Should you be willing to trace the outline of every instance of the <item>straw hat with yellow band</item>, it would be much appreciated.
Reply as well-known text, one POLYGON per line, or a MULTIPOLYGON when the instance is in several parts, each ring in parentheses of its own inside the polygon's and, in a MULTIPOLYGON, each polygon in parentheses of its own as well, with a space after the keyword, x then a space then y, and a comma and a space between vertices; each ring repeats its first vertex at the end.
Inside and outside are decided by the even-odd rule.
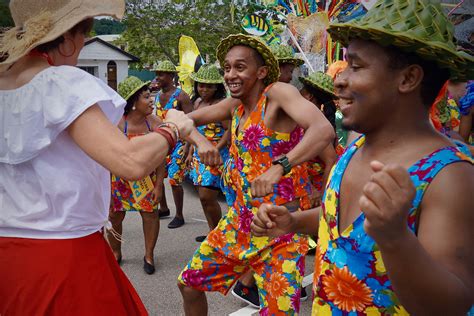
POLYGON ((280 75, 278 62, 268 45, 264 42, 258 38, 253 36, 242 34, 234 34, 227 37, 222 40, 217 48, 217 57, 220 63, 223 68, 225 59, 227 53, 232 47, 241 45, 250 47, 256 50, 262 57, 266 66, 268 67, 268 73, 264 81, 265 85, 269 85, 272 83, 277 82, 280 75))
POLYGON ((150 81, 144 82, 138 78, 134 76, 129 76, 121 82, 119 83, 118 88, 118 92, 127 102, 130 97, 131 97, 138 91, 145 86, 148 86, 150 83, 150 81))
POLYGON ((436 62, 440 68, 450 69, 451 79, 464 80, 474 78, 474 57, 464 52, 458 52, 453 41, 453 25, 449 22, 438 1, 422 0, 379 0, 373 8, 362 18, 345 23, 333 23, 329 26, 328 31, 334 40, 338 41, 347 46, 350 40, 357 39, 372 40, 383 46, 394 46, 406 52, 412 52, 424 59, 436 62))
POLYGON ((299 77, 299 79, 304 85, 308 85, 316 89, 326 93, 330 95, 331 97, 335 99, 336 97, 334 90, 334 86, 332 78, 328 75, 324 73, 320 72, 313 72, 312 74, 306 77, 299 77))
POLYGON ((219 72, 219 69, 214 65, 202 65, 199 69, 197 73, 194 73, 190 74, 190 78, 196 82, 210 84, 219 84, 224 83, 224 79, 223 78, 219 72))
POLYGON ((168 60, 164 60, 166 61, 161 61, 154 67, 153 71, 157 72, 161 72, 176 73, 178 72, 175 65, 170 61, 168 60))
POLYGON ((65 33, 83 20, 97 16, 111 16, 117 19, 122 19, 125 9, 125 4, 124 0, 48 0, 45 6, 46 0, 12 0, 9 5, 11 14, 16 26, 4 33, 0 40, 0 71, 5 71, 10 66, 39 45, 47 43, 56 39, 65 33))
POLYGON ((298 67, 304 64, 304 60, 301 59, 296 57, 295 56, 293 49, 289 46, 281 45, 271 45, 270 47, 275 57, 277 58, 279 65, 284 64, 292 64, 298 67))

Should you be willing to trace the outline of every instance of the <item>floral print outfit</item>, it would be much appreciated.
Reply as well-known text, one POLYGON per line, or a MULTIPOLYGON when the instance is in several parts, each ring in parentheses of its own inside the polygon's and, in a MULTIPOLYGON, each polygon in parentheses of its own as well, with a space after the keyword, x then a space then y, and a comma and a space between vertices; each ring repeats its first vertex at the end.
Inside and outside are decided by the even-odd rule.
MULTIPOLYGON (((129 182, 111 173, 112 208, 112 210, 116 212, 119 211, 134 211, 153 212, 157 205, 152 198, 152 192, 148 193, 144 198, 140 200, 138 204, 135 202, 129 182)), ((128 123, 125 119, 124 134, 130 139, 136 137, 145 135, 147 133, 135 134, 127 134, 128 123)), ((152 182, 155 183, 158 178, 155 171, 150 174, 152 182)), ((151 131, 151 128, 148 122, 149 121, 145 121, 149 131, 151 131)))
MULTIPOLYGON (((216 166, 212 167, 201 163, 197 150, 194 150, 193 155, 192 166, 189 172, 189 176, 195 185, 221 189, 223 185, 221 177, 224 165, 216 166)), ((209 124, 197 127, 197 130, 203 135, 215 146, 216 146, 226 131, 221 123, 211 123, 209 124)), ((223 146, 220 150, 222 160, 225 164, 229 156, 229 150, 227 146, 223 146)))
POLYGON ((226 294, 239 277, 249 269, 253 269, 258 288, 261 307, 260 315, 295 315, 299 312, 301 284, 304 274, 304 256, 308 249, 307 238, 297 234, 289 234, 278 238, 256 237, 251 234, 250 227, 253 217, 261 203, 267 202, 280 205, 293 201, 300 204, 303 210, 309 206, 302 197, 308 196, 310 189, 306 168, 304 164, 293 167, 290 173, 282 177, 278 183, 274 185, 274 192, 262 198, 252 198, 250 183, 272 166, 272 161, 292 150, 303 136, 303 129, 297 128, 291 133, 282 133, 271 130, 264 123, 268 86, 254 109, 238 130, 239 124, 244 112, 243 105, 237 106, 232 117, 230 157, 226 164, 224 179, 226 194, 233 197, 227 213, 196 251, 191 260, 179 276, 179 282, 202 291, 218 291, 226 294))
MULTIPOLYGON (((339 195, 342 177, 353 155, 365 143, 365 137, 360 137, 346 151, 332 170, 323 199, 322 212, 320 218, 318 241, 316 256, 313 289, 315 296, 313 304, 312 315, 407 315, 407 311, 403 308, 394 292, 382 259, 381 253, 373 239, 365 233, 363 226, 365 217, 363 213, 347 228, 340 235, 338 231, 339 195)), ((440 149, 421 159, 408 169, 411 178, 416 188, 416 194, 408 218, 408 226, 416 234, 416 220, 419 207, 426 189, 439 171, 448 164, 465 161, 472 163, 472 159, 454 147, 449 146, 440 149)))
MULTIPOLYGON (((170 185, 175 186, 179 186, 183 181, 185 177, 186 173, 186 166, 184 152, 184 144, 180 139, 176 145, 173 151, 167 158, 167 162, 166 167, 170 185)), ((179 110, 178 101, 177 99, 182 90, 178 87, 175 92, 171 96, 168 102, 163 106, 161 105, 160 100, 160 92, 155 96, 156 115, 163 120, 165 119, 167 111, 171 109, 175 109, 179 110)))

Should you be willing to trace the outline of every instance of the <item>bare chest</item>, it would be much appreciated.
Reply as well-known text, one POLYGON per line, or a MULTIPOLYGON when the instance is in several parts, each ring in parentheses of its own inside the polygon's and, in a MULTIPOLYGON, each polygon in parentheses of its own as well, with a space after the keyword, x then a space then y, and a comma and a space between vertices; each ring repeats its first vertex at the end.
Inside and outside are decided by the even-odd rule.
POLYGON ((369 181, 371 176, 373 173, 368 163, 365 163, 356 157, 354 157, 345 171, 341 183, 339 203, 338 227, 340 232, 342 232, 356 220, 360 216, 361 212, 359 204, 359 200, 362 195, 365 184, 369 181))

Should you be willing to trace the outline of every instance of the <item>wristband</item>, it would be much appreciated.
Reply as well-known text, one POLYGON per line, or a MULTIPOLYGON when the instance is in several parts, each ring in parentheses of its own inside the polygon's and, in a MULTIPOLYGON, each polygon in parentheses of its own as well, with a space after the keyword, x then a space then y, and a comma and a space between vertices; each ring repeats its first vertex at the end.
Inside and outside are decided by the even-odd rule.
POLYGON ((288 158, 285 156, 282 157, 272 162, 273 165, 277 165, 278 164, 282 166, 283 168, 283 175, 284 175, 288 174, 291 170, 292 169, 292 165, 289 162, 288 158))
POLYGON ((170 132, 163 128, 158 128, 160 127, 156 128, 153 131, 159 134, 165 138, 169 146, 168 155, 170 155, 173 151, 176 145, 177 141, 175 140, 170 132))
POLYGON ((174 133, 176 137, 177 140, 180 139, 180 135, 178 127, 175 123, 171 122, 163 122, 157 127, 167 127, 171 129, 174 133))

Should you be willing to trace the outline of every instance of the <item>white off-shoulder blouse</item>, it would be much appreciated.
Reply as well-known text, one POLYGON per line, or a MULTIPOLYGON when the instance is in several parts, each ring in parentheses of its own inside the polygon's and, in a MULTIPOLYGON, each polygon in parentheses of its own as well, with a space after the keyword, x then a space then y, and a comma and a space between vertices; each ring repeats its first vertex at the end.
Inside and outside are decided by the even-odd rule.
POLYGON ((97 231, 106 224, 110 199, 110 175, 108 171, 83 152, 70 137, 66 129, 77 117, 92 105, 98 104, 110 121, 115 125, 122 115, 125 102, 118 94, 97 78, 75 67, 67 66, 45 68, 28 83, 14 90, 0 90, 0 236, 32 238, 60 239, 82 237, 97 231))

